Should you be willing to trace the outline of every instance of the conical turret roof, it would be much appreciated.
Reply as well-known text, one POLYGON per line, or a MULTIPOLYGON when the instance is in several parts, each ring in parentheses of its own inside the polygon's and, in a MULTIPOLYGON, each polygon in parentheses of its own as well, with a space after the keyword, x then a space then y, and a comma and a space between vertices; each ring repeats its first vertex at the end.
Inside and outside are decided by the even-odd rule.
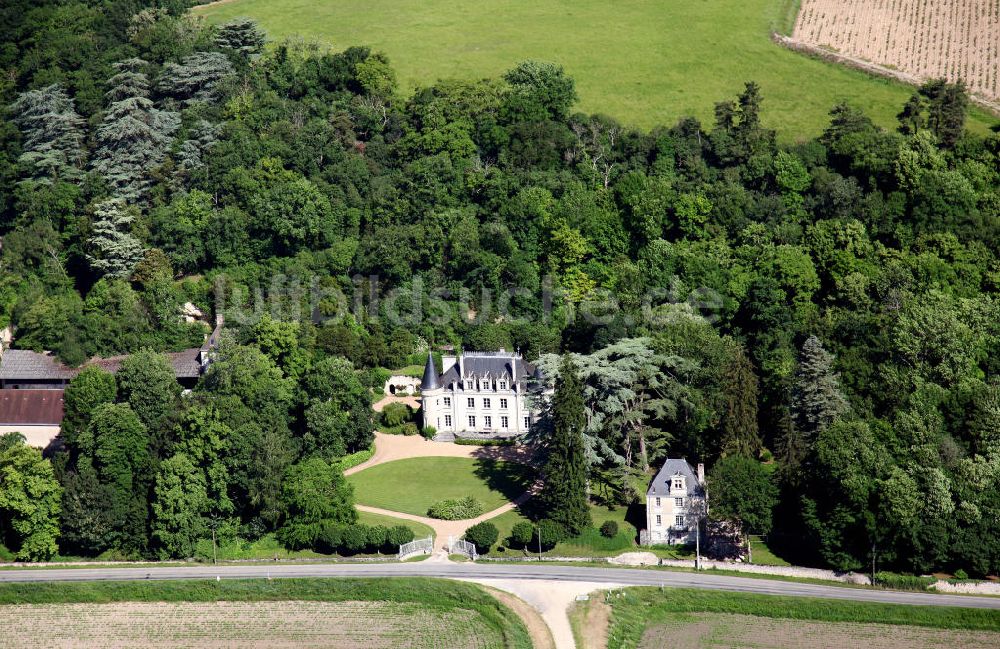
POLYGON ((428 351, 428 355, 421 383, 421 390, 424 391, 441 388, 438 375, 434 362, 432 353, 428 351))

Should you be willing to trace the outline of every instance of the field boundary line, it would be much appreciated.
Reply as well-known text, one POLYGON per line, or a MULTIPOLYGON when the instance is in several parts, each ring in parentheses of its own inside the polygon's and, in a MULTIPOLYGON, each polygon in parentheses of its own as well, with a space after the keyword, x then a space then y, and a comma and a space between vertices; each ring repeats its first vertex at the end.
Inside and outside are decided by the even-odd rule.
MULTIPOLYGON (((772 41, 790 50, 837 64, 841 64, 854 69, 877 76, 891 79, 915 86, 919 86, 928 80, 919 76, 886 67, 860 58, 847 55, 801 41, 791 37, 772 31, 771 36, 772 41)), ((969 96, 971 102, 984 109, 1000 118, 1000 104, 983 97, 970 91, 969 96)))

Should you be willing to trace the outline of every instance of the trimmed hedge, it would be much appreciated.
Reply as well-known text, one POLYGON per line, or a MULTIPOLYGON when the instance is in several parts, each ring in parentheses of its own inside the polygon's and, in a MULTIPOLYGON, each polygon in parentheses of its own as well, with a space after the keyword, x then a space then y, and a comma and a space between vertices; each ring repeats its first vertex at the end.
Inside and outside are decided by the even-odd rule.
POLYGON ((433 504, 428 510, 428 517, 444 520, 461 520, 475 518, 484 513, 484 508, 483 504, 474 498, 470 496, 459 499, 446 499, 433 504))

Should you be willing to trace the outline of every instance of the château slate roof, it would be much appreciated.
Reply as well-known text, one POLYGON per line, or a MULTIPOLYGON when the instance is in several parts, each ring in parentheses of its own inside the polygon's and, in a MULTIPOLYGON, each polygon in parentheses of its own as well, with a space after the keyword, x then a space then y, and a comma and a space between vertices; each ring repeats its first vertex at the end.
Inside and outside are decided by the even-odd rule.
POLYGON ((445 385, 471 378, 482 378, 488 376, 492 378, 498 378, 506 376, 519 385, 524 386, 528 377, 535 374, 535 366, 524 361, 520 355, 507 352, 468 352, 462 354, 461 359, 448 369, 439 379, 440 384, 445 385))
POLYGON ((652 496, 676 496, 670 490, 670 481, 673 476, 679 474, 685 477, 688 496, 701 495, 705 492, 699 483, 695 471, 685 459, 667 459, 650 484, 647 495, 652 496))
POLYGON ((0 393, 0 425, 6 426, 23 425, 59 425, 63 418, 63 390, 49 389, 2 389, 0 393))

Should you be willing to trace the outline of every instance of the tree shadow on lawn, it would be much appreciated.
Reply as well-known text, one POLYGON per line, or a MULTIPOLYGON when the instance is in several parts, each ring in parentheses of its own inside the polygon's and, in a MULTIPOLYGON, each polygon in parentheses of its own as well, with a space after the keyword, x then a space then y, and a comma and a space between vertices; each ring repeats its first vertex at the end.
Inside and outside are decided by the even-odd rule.
POLYGON ((486 484, 489 488, 502 494, 509 500, 513 500, 530 489, 537 479, 536 473, 532 467, 512 461, 501 461, 490 458, 476 458, 474 474, 486 484))

